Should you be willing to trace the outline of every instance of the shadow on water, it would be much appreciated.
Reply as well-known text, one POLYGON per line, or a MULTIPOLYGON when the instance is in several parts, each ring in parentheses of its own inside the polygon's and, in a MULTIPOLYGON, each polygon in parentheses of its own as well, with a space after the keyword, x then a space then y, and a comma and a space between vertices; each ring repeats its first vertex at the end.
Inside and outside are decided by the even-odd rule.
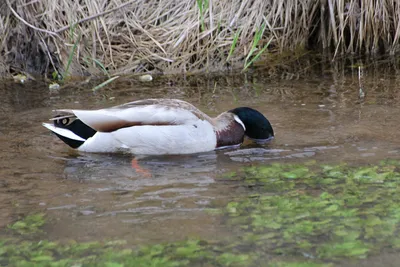
POLYGON ((366 70, 361 80, 356 72, 318 72, 308 77, 294 80, 274 79, 257 74, 204 78, 196 77, 177 82, 172 78, 160 78, 149 84, 141 83, 127 77, 94 94, 90 89, 91 85, 65 87, 57 91, 49 91, 42 81, 31 81, 23 85, 7 82, 0 85, 0 226, 3 227, 19 217, 37 211, 45 211, 51 223, 45 225, 46 238, 53 240, 70 240, 87 241, 104 239, 124 239, 133 244, 145 244, 181 240, 191 236, 207 239, 235 238, 230 228, 221 217, 210 214, 209 210, 225 207, 227 203, 239 195, 246 194, 246 188, 223 178, 226 173, 235 172, 243 167, 276 162, 301 163, 311 160, 321 163, 333 164, 346 162, 352 165, 374 164, 383 159, 398 159, 400 154, 400 119, 398 75, 393 71, 366 70), (237 106, 250 106, 263 112, 273 124, 276 135, 275 141, 261 147, 248 141, 239 149, 184 156, 164 156, 139 158, 138 163, 147 175, 132 166, 132 155, 85 154, 73 152, 43 128, 40 124, 51 116, 51 110, 57 108, 99 108, 150 97, 180 98, 189 101, 207 113, 213 116, 237 106))

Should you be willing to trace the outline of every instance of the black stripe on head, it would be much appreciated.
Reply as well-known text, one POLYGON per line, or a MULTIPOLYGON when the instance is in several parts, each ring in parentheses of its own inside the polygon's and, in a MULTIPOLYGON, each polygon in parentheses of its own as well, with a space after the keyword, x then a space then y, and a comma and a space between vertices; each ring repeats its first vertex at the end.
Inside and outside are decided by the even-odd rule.
POLYGON ((70 146, 70 147, 75 149, 82 145, 84 142, 85 141, 80 141, 68 138, 63 136, 56 133, 53 133, 58 137, 65 143, 70 146))
POLYGON ((56 120, 55 119, 54 124, 56 127, 68 129, 85 140, 93 136, 96 132, 97 131, 93 129, 78 119, 76 119, 71 122, 70 123, 70 118, 64 118, 62 119, 56 120))
MULTIPOLYGON (((70 123, 70 118, 63 118, 54 121, 54 125, 59 128, 64 128, 69 130, 82 138, 86 140, 91 137, 96 133, 96 131, 82 122, 81 120, 77 119, 76 119, 71 122, 70 123)), ((84 141, 75 140, 61 135, 56 133, 55 133, 62 141, 68 145, 73 148, 77 148, 82 145, 84 141)))
POLYGON ((245 126, 246 130, 245 131, 245 135, 253 139, 264 140, 269 139, 274 136, 274 132, 272 127, 268 119, 262 114, 256 110, 248 107, 240 107, 228 111, 238 116, 245 126))

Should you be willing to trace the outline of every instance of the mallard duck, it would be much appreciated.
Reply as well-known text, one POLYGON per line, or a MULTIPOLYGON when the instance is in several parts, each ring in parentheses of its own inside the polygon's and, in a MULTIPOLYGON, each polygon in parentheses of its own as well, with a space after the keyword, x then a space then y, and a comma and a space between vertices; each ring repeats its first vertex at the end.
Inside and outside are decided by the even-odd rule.
POLYGON ((50 119, 54 123, 42 123, 45 127, 54 133, 69 146, 80 151, 89 152, 115 152, 124 151, 139 155, 187 154, 210 151, 222 148, 240 146, 246 136, 258 143, 263 143, 273 138, 274 134, 273 129, 268 119, 256 110, 248 107, 240 107, 224 112, 215 118, 211 118, 189 103, 181 100, 171 99, 146 99, 132 102, 109 108, 94 110, 74 110, 64 109, 56 110, 57 116, 50 119))

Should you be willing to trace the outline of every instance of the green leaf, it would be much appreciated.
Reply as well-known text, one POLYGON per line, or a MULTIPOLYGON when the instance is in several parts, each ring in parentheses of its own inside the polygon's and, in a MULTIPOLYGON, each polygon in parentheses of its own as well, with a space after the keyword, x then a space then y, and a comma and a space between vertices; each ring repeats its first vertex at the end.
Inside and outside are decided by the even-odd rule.
POLYGON ((55 259, 52 256, 48 255, 42 255, 38 256, 31 258, 31 261, 38 262, 48 261, 52 261, 55 259))

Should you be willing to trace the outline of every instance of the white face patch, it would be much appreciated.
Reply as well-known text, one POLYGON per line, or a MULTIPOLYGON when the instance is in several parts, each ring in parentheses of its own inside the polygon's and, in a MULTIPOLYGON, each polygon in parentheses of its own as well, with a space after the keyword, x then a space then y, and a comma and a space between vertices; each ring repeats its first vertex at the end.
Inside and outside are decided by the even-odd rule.
POLYGON ((86 140, 72 132, 71 130, 54 126, 53 124, 46 123, 42 123, 42 125, 51 131, 64 137, 74 140, 85 142, 86 140))
POLYGON ((237 115, 235 115, 233 116, 235 121, 238 122, 243 128, 245 132, 246 130, 246 128, 244 124, 239 118, 237 115))

